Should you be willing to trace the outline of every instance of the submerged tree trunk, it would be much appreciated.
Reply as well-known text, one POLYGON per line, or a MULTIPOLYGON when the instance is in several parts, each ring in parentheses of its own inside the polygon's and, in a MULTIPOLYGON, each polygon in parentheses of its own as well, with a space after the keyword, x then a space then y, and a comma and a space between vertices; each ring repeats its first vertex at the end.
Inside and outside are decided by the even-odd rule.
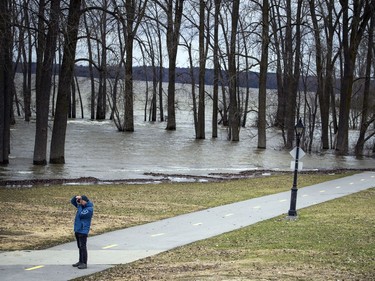
POLYGON ((199 8, 200 6, 199 13, 199 90, 198 111, 197 128, 196 139, 205 139, 205 78, 206 56, 205 31, 205 5, 206 5, 204 1, 200 1, 199 8))
POLYGON ((125 85, 124 100, 125 104, 124 107, 125 111, 124 118, 124 130, 130 132, 134 132, 134 120, 133 97, 133 74, 132 70, 133 52, 133 44, 135 35, 133 31, 133 27, 135 16, 135 9, 134 4, 130 4, 131 1, 127 0, 126 9, 127 16, 126 19, 126 29, 125 39, 126 37, 125 44, 126 51, 125 64, 125 85))
MULTIPOLYGON (((51 84, 53 72, 53 64, 55 56, 59 27, 60 4, 60 0, 51 0, 51 8, 50 17, 47 36, 46 37, 45 48, 42 63, 37 65, 43 69, 36 71, 42 75, 39 85, 36 90, 36 126, 34 150, 33 163, 35 165, 43 165, 47 164, 47 148, 48 126, 48 122, 50 103, 51 84)), ((69 88, 70 83, 63 86, 69 88)))
POLYGON ((237 101, 237 81, 236 58, 236 43, 237 31, 239 16, 239 0, 233 0, 232 16, 230 46, 228 57, 229 88, 230 103, 229 106, 229 128, 230 132, 229 135, 229 139, 233 141, 239 141, 240 114, 237 101))
POLYGON ((297 101, 297 93, 299 88, 300 68, 301 63, 300 59, 301 55, 301 20, 302 0, 299 0, 297 8, 295 28, 296 30, 294 35, 292 35, 292 14, 291 1, 289 0, 287 2, 287 16, 286 39, 286 52, 285 63, 287 66, 286 70, 287 76, 286 74, 285 88, 288 98, 286 104, 285 126, 287 134, 286 144, 286 148, 292 148, 295 136, 295 132, 297 101), (295 46, 293 46, 292 41, 294 37, 295 42, 295 46))
POLYGON ((219 38, 218 40, 219 34, 218 26, 219 24, 219 16, 220 10, 221 0, 215 0, 214 26, 213 58, 214 62, 214 67, 213 90, 213 97, 212 120, 212 136, 213 138, 217 138, 218 134, 218 98, 219 84, 218 86, 219 78, 219 59, 218 55, 219 51, 219 38))
MULTIPOLYGON (((285 40, 282 40, 283 33, 279 32, 285 29, 281 27, 282 23, 277 20, 280 13, 279 9, 279 5, 272 4, 270 8, 272 13, 270 19, 270 23, 272 28, 274 49, 275 49, 276 61, 276 68, 277 90, 277 107, 275 119, 273 126, 278 128, 284 130, 285 108, 286 100, 284 88, 283 72, 281 63, 283 59, 283 54, 285 51, 284 43, 285 45, 285 40)), ((285 137, 284 139, 284 145, 285 143, 285 137)))
POLYGON ((259 83, 258 108, 258 148, 266 149, 266 105, 267 83, 268 59, 269 32, 269 5, 268 0, 263 0, 262 21, 262 47, 259 78, 259 83))
POLYGON ((372 119, 368 119, 369 107, 369 103, 370 99, 369 98, 370 94, 371 70, 372 66, 371 64, 373 56, 374 38, 374 32, 375 18, 374 13, 371 18, 368 34, 368 42, 367 47, 368 45, 367 55, 366 72, 365 77, 366 77, 363 94, 362 109, 360 132, 355 149, 356 156, 362 154, 365 142, 365 138, 366 132, 369 126, 375 119, 375 115, 373 115, 372 119))
MULTIPOLYGON (((323 65, 324 59, 324 53, 322 45, 320 32, 319 25, 316 14, 315 9, 316 9, 314 0, 310 1, 310 6, 311 16, 314 28, 314 33, 316 53, 316 57, 315 62, 316 62, 317 80, 317 91, 316 93, 319 99, 320 112, 321 118, 321 130, 322 138, 321 136, 322 149, 328 149, 329 147, 328 129, 329 121, 329 107, 330 95, 325 86, 328 82, 324 76, 324 69, 323 65)), ((326 61, 330 63, 329 59, 326 61)), ((327 42, 329 39, 327 37, 327 42)), ((328 66, 325 68, 328 69, 328 66)))
POLYGON ((358 47, 362 39, 363 34, 369 19, 373 12, 373 3, 367 5, 363 2, 355 2, 353 5, 353 15, 351 15, 351 9, 347 0, 342 0, 340 1, 343 11, 343 30, 342 39, 344 58, 344 73, 341 80, 340 101, 339 123, 338 128, 337 142, 336 151, 340 154, 346 154, 348 151, 348 141, 349 119, 350 108, 354 77, 354 71, 358 47))
POLYGON ((11 48, 12 43, 10 38, 12 38, 11 33, 10 21, 9 0, 2 0, 0 3, 0 74, 0 164, 9 164, 10 142, 10 128, 11 106, 11 75, 12 71, 11 48))
POLYGON ((175 74, 176 72, 176 62, 179 40, 180 29, 183 9, 183 0, 175 0, 177 1, 168 0, 167 7, 163 7, 167 14, 167 46, 169 62, 169 71, 168 75, 169 79, 168 84, 168 117, 166 130, 176 130, 175 94, 176 80, 175 74), (175 2, 175 7, 173 10, 173 2, 175 2))
POLYGON ((65 163, 65 143, 68 112, 68 99, 70 88, 66 85, 70 85, 73 78, 76 49, 79 23, 81 13, 80 9, 82 0, 70 0, 69 11, 66 32, 64 39, 64 46, 63 59, 60 72, 56 108, 56 112, 54 122, 51 142, 50 163, 61 164, 65 163))

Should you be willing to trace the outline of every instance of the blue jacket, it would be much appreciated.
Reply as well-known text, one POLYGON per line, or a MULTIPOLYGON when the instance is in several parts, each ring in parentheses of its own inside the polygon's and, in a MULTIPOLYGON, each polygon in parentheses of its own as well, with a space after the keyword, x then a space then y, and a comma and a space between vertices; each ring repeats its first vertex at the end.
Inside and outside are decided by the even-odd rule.
POLYGON ((94 204, 90 201, 89 200, 85 206, 80 205, 76 202, 76 198, 75 196, 71 199, 71 203, 77 208, 74 225, 74 232, 75 232, 88 235, 88 234, 90 230, 91 222, 93 214, 94 209, 93 211, 94 204))

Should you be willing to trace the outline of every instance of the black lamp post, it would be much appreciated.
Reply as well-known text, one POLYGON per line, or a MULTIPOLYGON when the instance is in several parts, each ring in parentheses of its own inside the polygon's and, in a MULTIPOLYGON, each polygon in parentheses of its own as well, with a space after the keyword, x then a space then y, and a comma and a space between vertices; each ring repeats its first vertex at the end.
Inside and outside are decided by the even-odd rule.
POLYGON ((301 117, 295 127, 296 139, 296 152, 295 163, 294 174, 293 185, 291 191, 291 196, 290 209, 288 213, 288 216, 292 217, 296 217, 297 215, 296 207, 297 195, 297 177, 298 171, 299 153, 300 139, 304 129, 304 126, 302 122, 301 117))

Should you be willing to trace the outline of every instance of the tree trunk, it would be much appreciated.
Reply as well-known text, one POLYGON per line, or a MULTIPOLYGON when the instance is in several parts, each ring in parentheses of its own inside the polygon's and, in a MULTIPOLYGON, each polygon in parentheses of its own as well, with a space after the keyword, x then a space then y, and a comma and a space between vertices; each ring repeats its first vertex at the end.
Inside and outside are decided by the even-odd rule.
POLYGON ((168 88, 168 117, 166 130, 176 130, 175 94, 176 80, 175 76, 176 68, 176 60, 178 48, 182 15, 183 9, 183 0, 176 0, 175 7, 173 11, 173 0, 168 0, 167 9, 166 7, 167 17, 167 44, 169 63, 169 71, 168 78, 169 76, 168 88))
POLYGON ((281 63, 283 59, 284 47, 283 43, 286 41, 281 39, 282 35, 280 31, 282 30, 280 21, 281 20, 277 21, 278 17, 279 14, 280 16, 279 5, 271 5, 272 16, 270 17, 271 21, 272 31, 274 39, 275 50, 276 54, 276 68, 277 90, 277 108, 276 113, 275 120, 273 125, 278 128, 283 130, 285 121, 285 113, 286 95, 284 89, 284 83, 283 72, 281 63))
POLYGON ((269 5, 268 0, 264 0, 262 10, 262 46, 259 79, 259 84, 258 107, 258 148, 265 149, 266 147, 266 105, 267 83, 268 59, 269 33, 269 5))
POLYGON ((30 24, 29 15, 29 10, 28 6, 29 2, 25 1, 23 7, 25 18, 24 20, 25 24, 30 28, 27 28, 28 53, 26 56, 26 53, 25 46, 23 46, 23 52, 24 74, 24 84, 23 91, 24 107, 25 121, 30 121, 31 113, 31 83, 32 85, 31 79, 32 75, 31 71, 32 63, 32 51, 33 49, 32 44, 32 40, 31 29, 29 25, 30 24))
POLYGON ((135 10, 133 5, 130 0, 126 0, 126 11, 127 15, 126 19, 127 23, 126 28, 126 38, 125 42, 126 44, 125 73, 125 92, 124 94, 125 98, 124 103, 125 101, 125 111, 124 130, 130 132, 134 132, 134 120, 133 97, 133 75, 132 71, 133 49, 134 34, 133 31, 133 25, 135 17, 135 10))
POLYGON ((158 82, 157 78, 158 74, 157 72, 157 68, 155 64, 155 57, 153 57, 152 60, 152 73, 153 71, 152 80, 152 92, 151 109, 151 116, 150 121, 155 122, 157 119, 157 88, 158 82))
MULTIPOLYGON (((53 64, 55 56, 58 35, 59 30, 60 0, 51 0, 51 8, 50 17, 43 58, 41 64, 38 64, 38 67, 42 67, 41 71, 38 68, 37 73, 43 73, 43 79, 36 90, 36 126, 34 150, 33 163, 35 165, 43 165, 47 164, 47 151, 48 129, 48 122, 50 103, 51 84, 53 72, 53 64)), ((63 86, 69 88, 70 83, 63 86)))
POLYGON ((9 6, 9 0, 2 0, 0 3, 0 74, 0 164, 9 164, 10 142, 10 128, 11 106, 11 75, 12 71, 11 48, 12 44, 11 40, 12 36, 10 22, 11 24, 9 6))
POLYGON ((91 32, 89 28, 89 25, 87 21, 87 13, 84 13, 83 17, 84 21, 85 28, 86 34, 87 47, 88 59, 88 64, 90 83, 91 88, 90 103, 90 116, 91 120, 95 120, 95 103, 96 105, 95 98, 95 83, 93 69, 93 54, 91 40, 91 32))
POLYGON ((287 0, 286 13, 286 19, 287 21, 285 34, 285 53, 283 58, 284 60, 284 82, 286 98, 287 101, 285 105, 285 118, 284 122, 286 133, 286 148, 290 148, 293 146, 294 134, 295 136, 294 129, 295 122, 296 100, 297 94, 294 90, 294 85, 292 84, 296 82, 294 81, 293 68, 293 61, 295 64, 295 59, 293 55, 293 36, 292 32, 293 28, 292 23, 292 17, 291 0, 287 0))
POLYGON ((218 54, 219 56, 219 28, 218 30, 219 22, 219 16, 220 10, 221 0, 215 0, 214 24, 214 35, 213 50, 214 70, 213 87, 213 91, 212 126, 212 137, 217 139, 218 133, 218 106, 219 78, 219 69, 220 67, 218 54))
POLYGON ((54 122, 51 142, 50 163, 59 164, 65 163, 65 144, 68 110, 68 99, 70 88, 65 85, 70 85, 73 78, 76 49, 79 23, 81 13, 80 9, 82 0, 70 0, 69 11, 66 32, 64 39, 64 46, 63 59, 60 72, 56 108, 56 112, 54 122))
POLYGON ((197 130, 196 139, 205 139, 205 73, 206 61, 205 38, 205 1, 200 1, 199 8, 199 94, 198 111, 197 130))
POLYGON ((164 113, 163 94, 163 77, 164 73, 163 68, 163 51, 162 42, 161 27, 159 22, 157 22, 157 33, 158 37, 159 55, 159 63, 158 76, 159 80, 158 89, 158 93, 159 101, 158 99, 159 106, 159 110, 160 122, 164 122, 164 113))
POLYGON ((365 29, 373 10, 363 2, 360 3, 356 2, 353 5, 354 14, 352 16, 351 14, 347 0, 342 0, 340 1, 343 11, 343 30, 342 39, 344 58, 344 72, 341 80, 340 101, 340 108, 337 141, 336 151, 340 154, 346 154, 348 151, 348 141, 349 119, 350 108, 354 76, 354 70, 358 47, 361 41, 365 29))
POLYGON ((236 57, 236 43, 237 31, 239 16, 239 0, 233 0, 232 13, 231 33, 230 42, 230 47, 228 55, 228 62, 229 84, 229 93, 230 97, 229 112, 229 128, 230 132, 229 135, 229 139, 233 141, 239 141, 240 114, 237 102, 237 80, 236 57))
MULTIPOLYGON (((107 35, 107 14, 104 10, 103 12, 101 12, 99 27, 100 31, 99 30, 100 42, 98 48, 98 55, 100 52, 100 59, 101 57, 99 68, 99 84, 97 100, 97 104, 96 119, 99 120, 106 120, 106 108, 107 104, 106 100, 107 90, 107 39, 106 41, 107 35)), ((102 4, 102 9, 107 9, 108 5, 107 0, 104 0, 102 4)))
MULTIPOLYGON (((286 121, 285 123, 287 131, 287 141, 286 148, 292 148, 295 135, 296 113, 298 109, 297 106, 297 93, 299 90, 300 70, 301 66, 301 20, 302 0, 298 0, 296 19, 295 27, 296 31, 293 37, 295 38, 295 47, 290 46, 290 49, 292 57, 287 59, 295 63, 290 65, 291 69, 288 76, 289 77, 288 86, 288 100, 286 108, 286 121), (295 50, 294 59, 293 58, 293 49, 295 50)), ((296 117, 299 119, 299 116, 296 117)))
MULTIPOLYGON (((311 16, 314 28, 314 35, 315 41, 316 55, 315 59, 317 72, 317 90, 316 94, 318 95, 319 101, 321 120, 321 130, 322 138, 321 136, 322 149, 329 149, 329 137, 328 133, 329 117, 329 105, 330 95, 328 91, 326 91, 325 85, 328 83, 324 76, 323 59, 324 54, 323 51, 320 32, 319 25, 316 14, 315 9, 316 11, 315 1, 313 0, 310 3, 310 8, 311 16)), ((327 37, 327 42, 329 39, 327 37)))
POLYGON ((188 54, 189 63, 190 67, 191 90, 192 101, 193 121, 196 139, 198 139, 198 115, 197 110, 198 112, 196 93, 196 85, 195 74, 195 70, 193 62, 192 47, 191 42, 189 45, 186 41, 186 46, 188 54))
POLYGON ((374 38, 374 30, 375 18, 374 13, 371 18, 368 33, 368 40, 367 47, 368 45, 367 56, 366 69, 366 73, 365 77, 366 77, 363 94, 362 109, 360 132, 355 149, 355 155, 362 155, 365 142, 365 137, 368 126, 371 124, 368 119, 369 108, 369 104, 370 100, 369 101, 370 92, 371 72, 372 64, 371 64, 373 56, 374 38))

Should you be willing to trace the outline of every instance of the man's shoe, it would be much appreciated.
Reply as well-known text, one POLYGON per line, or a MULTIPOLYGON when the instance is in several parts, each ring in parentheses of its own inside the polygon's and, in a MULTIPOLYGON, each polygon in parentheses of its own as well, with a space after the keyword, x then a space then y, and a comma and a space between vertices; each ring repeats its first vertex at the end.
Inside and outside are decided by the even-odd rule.
POLYGON ((87 264, 82 263, 78 265, 78 269, 87 269, 87 264))
POLYGON ((72 264, 73 267, 77 267, 83 263, 80 262, 76 262, 78 263, 72 264))

